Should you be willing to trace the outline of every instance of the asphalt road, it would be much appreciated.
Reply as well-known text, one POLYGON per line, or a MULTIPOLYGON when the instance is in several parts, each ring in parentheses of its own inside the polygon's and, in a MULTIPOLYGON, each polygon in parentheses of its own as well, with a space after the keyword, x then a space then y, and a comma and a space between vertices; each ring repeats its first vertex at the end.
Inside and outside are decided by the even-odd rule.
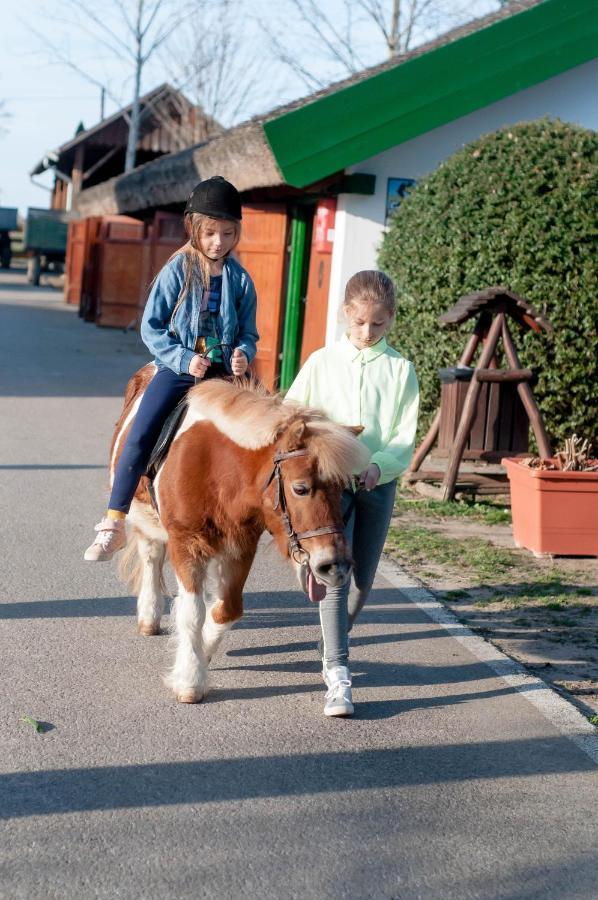
POLYGON ((213 690, 205 704, 178 706, 160 680, 170 658, 168 637, 142 638, 135 633, 134 600, 125 594, 112 565, 86 564, 81 557, 105 504, 107 448, 128 375, 147 358, 135 335, 84 324, 51 288, 26 289, 21 274, 0 275, 0 638, 0 896, 4 898, 293 898, 409 900, 413 898, 596 898, 598 768, 593 760, 518 691, 400 591, 380 577, 351 645, 356 715, 352 720, 326 720, 315 643, 318 635, 315 611, 296 589, 292 575, 271 548, 261 551, 248 582, 245 619, 231 631, 213 662, 213 690), (46 723, 41 735, 20 718, 25 714, 46 723))

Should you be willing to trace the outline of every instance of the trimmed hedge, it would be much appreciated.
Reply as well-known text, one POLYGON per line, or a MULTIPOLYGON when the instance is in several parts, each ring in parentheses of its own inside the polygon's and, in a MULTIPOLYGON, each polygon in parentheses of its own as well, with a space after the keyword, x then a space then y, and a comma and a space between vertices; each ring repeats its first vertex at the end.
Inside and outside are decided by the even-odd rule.
POLYGON ((398 313, 390 341, 415 364, 423 391, 419 435, 425 433, 439 401, 438 367, 456 364, 475 321, 470 320, 458 329, 440 326, 437 318, 463 295, 494 285, 504 285, 525 297, 549 318, 555 330, 553 337, 522 332, 513 322, 512 332, 523 367, 537 367, 540 377, 535 392, 550 437, 559 444, 574 431, 591 439, 598 438, 598 133, 554 120, 541 120, 500 129, 462 148, 416 186, 396 211, 379 253, 379 266, 393 277, 397 285, 398 313))

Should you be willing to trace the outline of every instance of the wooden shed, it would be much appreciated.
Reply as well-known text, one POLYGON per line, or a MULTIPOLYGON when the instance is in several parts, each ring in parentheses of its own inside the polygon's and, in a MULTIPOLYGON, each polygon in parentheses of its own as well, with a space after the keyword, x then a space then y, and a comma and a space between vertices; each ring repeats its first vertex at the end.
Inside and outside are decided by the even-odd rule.
MULTIPOLYGON (((80 128, 72 139, 46 154, 32 169, 31 176, 39 175, 48 170, 54 171, 55 175, 51 204, 52 208, 78 211, 81 192, 124 172, 131 104, 87 129, 80 128)), ((165 83, 140 97, 141 120, 136 154, 137 166, 206 140, 224 130, 217 122, 195 106, 179 91, 165 83)))

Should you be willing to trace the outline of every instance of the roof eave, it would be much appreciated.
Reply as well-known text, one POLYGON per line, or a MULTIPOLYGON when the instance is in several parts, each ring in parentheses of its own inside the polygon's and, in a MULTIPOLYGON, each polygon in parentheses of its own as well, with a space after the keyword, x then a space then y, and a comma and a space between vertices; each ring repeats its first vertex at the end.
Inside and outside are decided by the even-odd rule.
POLYGON ((593 0, 545 0, 538 5, 492 24, 482 29, 264 123, 264 128, 269 144, 287 183, 301 187, 422 134, 594 58, 598 39, 598 8, 593 0))

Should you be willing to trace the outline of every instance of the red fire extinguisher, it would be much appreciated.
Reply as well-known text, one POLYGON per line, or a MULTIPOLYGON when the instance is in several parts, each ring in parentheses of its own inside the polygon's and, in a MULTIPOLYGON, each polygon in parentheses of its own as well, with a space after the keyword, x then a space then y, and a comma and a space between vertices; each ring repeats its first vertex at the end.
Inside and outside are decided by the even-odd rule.
POLYGON ((326 198, 318 201, 316 209, 314 224, 314 230, 313 247, 316 252, 323 253, 332 253, 334 237, 336 203, 336 199, 332 198, 326 198))

